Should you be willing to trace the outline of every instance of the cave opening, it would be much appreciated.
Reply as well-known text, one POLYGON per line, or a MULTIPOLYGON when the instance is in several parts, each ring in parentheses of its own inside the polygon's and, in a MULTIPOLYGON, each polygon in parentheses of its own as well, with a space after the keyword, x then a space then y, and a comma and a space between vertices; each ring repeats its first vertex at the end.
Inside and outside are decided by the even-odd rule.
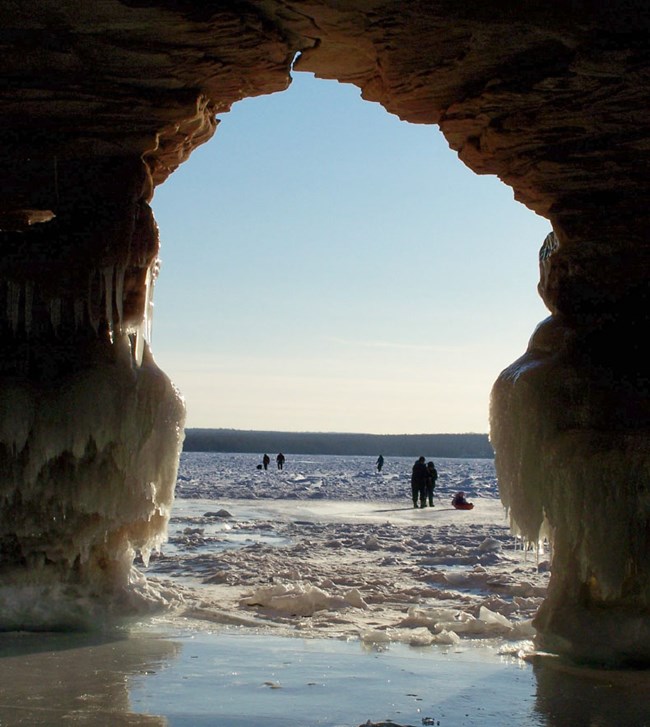
MULTIPOLYGON (((284 405, 293 398, 326 429, 353 429, 353 417, 373 400, 387 413, 372 422, 381 431, 456 428, 444 403, 465 410, 454 382, 487 414, 487 390, 494 375, 521 352, 535 322, 547 315, 535 295, 536 251, 549 228, 525 235, 480 191, 467 192, 457 209, 446 195, 455 179, 412 141, 410 151, 394 153, 391 138, 382 141, 372 163, 359 161, 333 138, 331 108, 309 104, 312 148, 327 148, 327 158, 317 163, 299 149, 297 130, 263 188, 283 227, 271 238, 260 194, 250 184, 230 198, 242 160, 208 162, 212 175, 195 190, 211 192, 202 204, 215 218, 215 230, 197 229, 198 253, 188 243, 196 218, 163 199, 208 149, 227 151, 220 139, 239 110, 254 104, 263 123, 251 139, 272 131, 261 149, 279 149, 277 134, 261 104, 279 102, 297 51, 300 69, 358 84, 364 95, 415 123, 438 123, 467 166, 477 172, 500 175, 526 204, 551 220, 557 238, 542 263, 542 294, 552 316, 532 334, 527 352, 499 374, 492 436, 501 486, 526 536, 534 539, 545 519, 556 532, 553 586, 539 624, 553 650, 620 662, 650 660, 648 541, 648 436, 650 401, 640 332, 647 329, 648 272, 645 109, 647 16, 610 7, 588 15, 526 6, 482 13, 473 7, 392 3, 369 10, 345 4, 234 3, 195 13, 192 2, 109 2, 99 16, 64 1, 45 17, 28 3, 10 13, 5 58, 8 79, 3 124, 3 338, 3 498, 17 508, 2 508, 2 536, 22 538, 32 552, 35 569, 5 567, 2 582, 91 584, 100 601, 111 583, 117 591, 128 577, 133 549, 147 549, 160 538, 171 504, 185 407, 142 339, 135 357, 126 337, 149 324, 148 279, 158 254, 158 235, 149 204, 153 188, 213 134, 215 117, 244 96, 261 97, 235 104, 214 141, 156 191, 163 245, 154 354, 187 394, 192 426, 196 407, 189 392, 202 378, 225 382, 235 396, 230 411, 206 395, 206 416, 218 411, 236 427, 264 408, 263 427, 314 428, 284 405), (520 284, 541 311, 517 333, 516 349, 491 362, 484 341, 496 345, 498 331, 513 331, 521 309, 520 284), (301 218, 307 194, 325 200, 324 168, 353 159, 333 187, 324 214, 301 218), (394 373, 407 414, 407 424, 399 423, 387 395, 386 368, 394 373), (424 199, 431 216, 424 240, 413 235, 414 202, 424 199), (516 252, 528 248, 530 281, 508 269, 516 252), (324 395, 328 383, 342 398, 293 396, 302 381, 324 395), (471 366, 478 358, 491 369, 483 395, 471 391, 481 383, 471 366), (379 194, 379 183, 401 177, 409 195, 379 194), (445 244, 462 253, 457 276, 444 258, 445 244), (443 187, 431 189, 413 173, 417 162, 443 187), (479 228, 452 237, 472 210, 479 228), (436 226, 442 211, 454 210, 450 230, 436 226), (188 233, 174 241, 168 211, 188 233), (352 353, 357 379, 334 351, 352 353), (422 400, 442 380, 446 385, 442 399, 422 400), (365 204, 350 198, 355 189, 374 192, 365 204), (164 290, 184 272, 189 280, 168 295, 164 290), (228 359, 223 342, 235 340, 243 347, 228 359), (243 383, 251 403, 247 410, 234 382, 243 383), (71 481, 66 452, 80 462, 71 481), (237 214, 234 226, 226 225, 224 204, 237 214), (372 221, 376 226, 360 246, 357 241, 372 221), (286 174, 286 160, 294 155, 299 165, 286 174), (68 521, 51 519, 51 503, 68 521), (503 246, 512 231, 520 247, 503 246), (415 411, 426 417, 426 426, 415 425, 415 411), (297 265, 317 252, 304 272, 297 265), (237 251, 243 267, 230 268, 237 251), (375 265, 384 250, 394 255, 375 265)), ((260 179, 262 152, 244 139, 237 152, 251 152, 254 177, 260 179)))
POLYGON ((355 86, 322 80, 302 71, 285 92, 243 100, 222 116, 215 137, 201 147, 155 192, 152 205, 160 229, 162 266, 155 293, 154 355, 187 399, 188 427, 300 431, 338 431, 378 433, 487 431, 488 395, 497 373, 522 352, 530 332, 548 313, 537 294, 537 252, 550 224, 512 199, 512 191, 495 177, 476 175, 460 162, 436 127, 409 124, 386 112, 379 104, 364 101, 355 86))

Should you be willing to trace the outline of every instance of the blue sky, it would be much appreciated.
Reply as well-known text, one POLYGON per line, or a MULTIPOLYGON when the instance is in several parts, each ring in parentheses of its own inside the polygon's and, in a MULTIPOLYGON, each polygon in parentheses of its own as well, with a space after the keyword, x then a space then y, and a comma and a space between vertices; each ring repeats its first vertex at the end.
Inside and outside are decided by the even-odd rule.
POLYGON ((523 353, 534 327, 549 314, 536 293, 538 274, 537 254, 551 224, 514 201, 512 191, 493 177, 475 175, 458 160, 437 127, 406 124, 376 104, 361 100, 358 88, 297 72, 287 92, 240 101, 224 116, 212 140, 201 147, 154 193, 153 206, 161 237, 161 272, 155 288, 152 350, 157 361, 186 397, 188 427, 385 433, 488 432, 489 390, 500 371, 523 353))

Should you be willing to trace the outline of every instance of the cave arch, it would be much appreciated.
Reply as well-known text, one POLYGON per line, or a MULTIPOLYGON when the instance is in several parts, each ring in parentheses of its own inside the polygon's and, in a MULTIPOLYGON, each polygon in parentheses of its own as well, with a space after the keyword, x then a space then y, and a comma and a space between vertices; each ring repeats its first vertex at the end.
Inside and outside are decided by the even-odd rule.
POLYGON ((286 89, 291 67, 357 85, 363 94, 409 122, 437 124, 465 164, 478 173, 495 174, 513 189, 517 199, 550 221, 555 232, 542 254, 540 291, 553 316, 533 335, 527 354, 503 372, 494 388, 491 426, 502 493, 520 529, 532 540, 543 526, 554 533, 556 559, 550 593, 537 621, 542 646, 576 656, 618 663, 650 661, 650 579, 648 571, 648 435, 650 394, 641 345, 648 317, 648 92, 650 11, 625 2, 570 4, 560 16, 547 4, 409 2, 265 0, 214 4, 188 0, 112 0, 82 11, 74 0, 3 4, 5 86, 0 125, 2 175, 0 283, 2 498, 0 540, 4 582, 90 584, 100 596, 124 585, 134 547, 150 548, 168 516, 183 419, 180 397, 154 363, 147 346, 148 299, 158 248, 158 232, 149 207, 152 191, 216 130, 215 117, 241 98, 286 89), (118 481, 119 494, 107 498, 98 482, 118 481), (130 515, 124 520, 118 506, 127 501, 130 515))
POLYGON ((281 431, 406 431, 487 432, 489 392, 496 373, 521 353, 532 328, 549 314, 537 294, 537 249, 549 230, 548 222, 513 200, 511 190, 494 177, 475 175, 457 159, 436 127, 404 123, 377 104, 360 99, 358 88, 294 71, 290 87, 278 93, 239 102, 221 118, 217 133, 156 190, 151 204, 161 233, 161 276, 156 285, 154 347, 157 362, 182 391, 188 405, 188 428, 234 427, 281 431), (179 319, 192 322, 182 332, 179 319))

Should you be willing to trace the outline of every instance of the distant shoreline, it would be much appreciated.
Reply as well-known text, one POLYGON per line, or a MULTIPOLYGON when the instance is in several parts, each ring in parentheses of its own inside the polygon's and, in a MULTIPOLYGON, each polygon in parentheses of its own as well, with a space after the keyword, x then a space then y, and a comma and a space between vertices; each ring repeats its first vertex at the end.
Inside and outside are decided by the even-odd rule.
POLYGON ((259 452, 294 454, 318 454, 370 456, 418 456, 456 458, 494 458, 494 453, 487 434, 477 433, 442 434, 411 434, 389 435, 345 433, 293 432, 222 429, 207 429, 194 428, 185 430, 184 452, 254 453, 259 452))

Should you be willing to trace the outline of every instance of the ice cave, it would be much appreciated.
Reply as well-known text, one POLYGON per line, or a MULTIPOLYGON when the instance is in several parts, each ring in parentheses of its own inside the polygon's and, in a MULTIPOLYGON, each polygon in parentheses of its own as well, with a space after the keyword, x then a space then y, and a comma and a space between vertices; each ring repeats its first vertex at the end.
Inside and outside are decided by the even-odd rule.
POLYGON ((540 648, 592 662, 650 664, 650 389, 643 336, 648 324, 650 137, 650 7, 629 1, 548 3, 462 2, 403 0, 109 0, 91 4, 68 0, 0 0, 3 78, 1 115, 0 276, 1 388, 0 629, 63 627, 65 618, 50 607, 59 596, 73 603, 81 619, 125 606, 136 552, 144 555, 164 536, 172 500, 184 418, 183 398, 156 364, 150 348, 151 296, 157 273, 158 231, 149 206, 154 189, 217 130, 217 117, 242 98, 283 91, 299 71, 357 86, 363 96, 410 123, 438 125, 462 162, 477 173, 495 175, 512 188, 516 200, 550 221, 553 231, 546 240, 520 242, 540 246, 540 293, 549 311, 518 360, 496 377, 489 416, 501 494, 515 529, 532 542, 546 536, 553 544, 552 586, 535 622, 540 648))

